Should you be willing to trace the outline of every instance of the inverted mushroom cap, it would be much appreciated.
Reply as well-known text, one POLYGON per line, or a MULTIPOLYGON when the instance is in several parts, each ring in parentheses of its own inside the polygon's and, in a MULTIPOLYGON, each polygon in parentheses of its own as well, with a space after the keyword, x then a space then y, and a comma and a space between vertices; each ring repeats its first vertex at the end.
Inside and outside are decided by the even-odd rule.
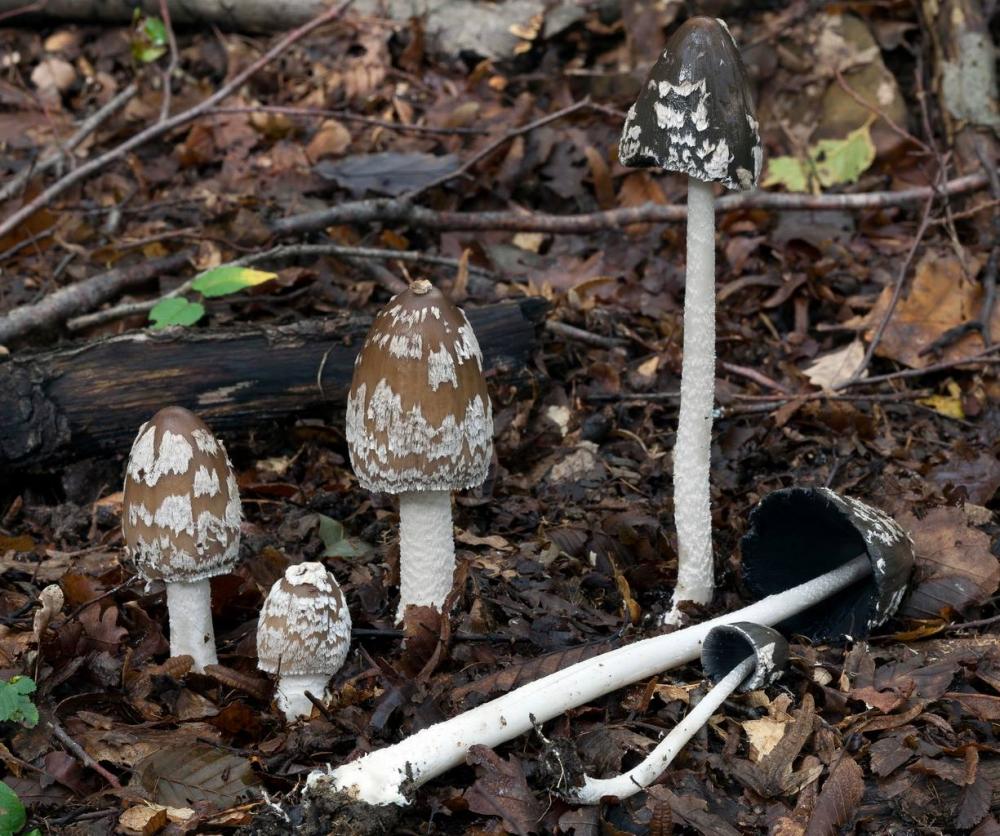
POLYGON ((738 691, 747 692, 764 688, 779 678, 787 662, 788 654, 788 643, 782 635, 772 628, 748 622, 739 622, 713 628, 705 638, 701 655, 702 666, 707 678, 714 682, 720 681, 745 659, 751 656, 755 657, 755 668, 739 687, 738 691))
POLYGON ((285 675, 334 674, 342 666, 349 650, 351 631, 351 617, 336 579, 321 563, 307 562, 288 567, 283 578, 274 583, 265 600, 259 618, 257 636, 258 666, 263 671, 285 675))
POLYGON ((134 561, 140 574, 147 580, 161 579, 171 582, 191 582, 229 572, 238 558, 242 512, 236 479, 224 448, 198 416, 181 407, 167 407, 140 428, 131 450, 126 470, 123 501, 122 529, 127 551, 134 561))
POLYGON ((654 65, 636 102, 628 112, 619 145, 619 160, 624 165, 634 167, 658 166, 709 182, 719 181, 732 190, 748 190, 756 187, 761 171, 763 155, 748 77, 737 47, 725 22, 705 17, 695 17, 686 21, 670 38, 663 53, 654 65))
POLYGON ((491 404, 483 374, 483 358, 475 335, 463 312, 448 301, 442 293, 425 280, 419 280, 392 299, 376 317, 356 362, 346 410, 346 433, 352 465, 361 485, 369 491, 393 493, 428 490, 452 491, 477 486, 485 480, 492 455, 493 418, 491 404))
POLYGON ((892 615, 902 599, 914 559, 912 542, 908 534, 887 514, 854 498, 843 497, 826 488, 809 489, 793 488, 768 493, 750 515, 748 531, 741 541, 743 582, 755 599, 774 594, 822 575, 861 555, 867 555, 873 569, 870 576, 781 624, 782 629, 819 641, 844 637, 862 638, 892 615))

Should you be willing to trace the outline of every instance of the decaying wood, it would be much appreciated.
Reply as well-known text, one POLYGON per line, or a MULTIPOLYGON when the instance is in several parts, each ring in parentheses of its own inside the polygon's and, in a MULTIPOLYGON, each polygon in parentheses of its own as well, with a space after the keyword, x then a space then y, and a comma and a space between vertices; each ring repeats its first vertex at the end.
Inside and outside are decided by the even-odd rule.
MULTIPOLYGON (((163 405, 178 404, 196 411, 223 437, 245 436, 283 419, 318 414, 333 422, 342 420, 342 404, 352 375, 354 359, 371 321, 368 317, 343 316, 276 327, 199 330, 142 331, 49 352, 19 356, 0 368, 0 471, 33 469, 92 455, 126 453, 138 427, 163 405)), ((482 348, 488 370, 502 376, 523 367, 535 343, 536 328, 548 307, 542 299, 522 299, 467 311, 482 348)))

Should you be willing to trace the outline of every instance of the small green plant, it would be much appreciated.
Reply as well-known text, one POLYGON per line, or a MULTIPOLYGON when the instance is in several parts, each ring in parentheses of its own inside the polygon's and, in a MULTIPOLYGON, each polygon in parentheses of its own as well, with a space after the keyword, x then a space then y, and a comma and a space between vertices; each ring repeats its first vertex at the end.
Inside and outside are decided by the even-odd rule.
MULTIPOLYGON (((191 289, 199 293, 205 298, 214 298, 229 295, 274 279, 277 274, 234 265, 224 265, 202 273, 191 284, 191 289)), ((205 307, 199 302, 194 302, 183 296, 173 296, 162 299, 148 312, 152 329, 160 329, 172 326, 188 326, 196 323, 205 315, 205 307)))
POLYGON ((154 16, 143 16, 137 7, 133 16, 134 34, 131 44, 131 49, 133 57, 137 62, 145 64, 153 63, 166 53, 169 43, 167 30, 163 20, 154 16))
MULTIPOLYGON (((29 676, 15 676, 8 681, 0 682, 0 722, 15 722, 32 729, 39 721, 38 710, 29 696, 36 691, 36 684, 29 676)), ((0 836, 5 836, 20 833, 26 822, 27 818, 25 807, 12 788, 4 782, 0 780, 0 836)), ((38 829, 34 829, 24 836, 40 836, 38 829)))
POLYGON ((870 121, 841 139, 825 139, 807 148, 807 160, 789 156, 775 157, 769 160, 767 173, 762 186, 783 185, 791 192, 803 192, 857 181, 858 177, 872 165, 877 152, 870 136, 870 121))

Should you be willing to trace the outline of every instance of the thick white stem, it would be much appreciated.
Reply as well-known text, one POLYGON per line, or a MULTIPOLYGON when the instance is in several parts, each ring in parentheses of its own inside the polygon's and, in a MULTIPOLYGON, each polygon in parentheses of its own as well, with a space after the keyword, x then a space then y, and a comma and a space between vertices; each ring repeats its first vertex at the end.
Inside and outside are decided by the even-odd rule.
POLYGON ((673 599, 675 613, 666 620, 676 620, 676 607, 681 600, 705 604, 711 601, 714 589, 714 574, 712 550, 709 479, 712 421, 714 402, 715 367, 715 223, 712 185, 695 178, 688 178, 687 259, 683 327, 683 355, 678 424, 673 459, 675 525, 678 539, 678 578, 673 599))
POLYGON ((448 491, 402 492, 399 497, 400 529, 400 601, 396 616, 397 622, 402 620, 405 609, 408 605, 430 606, 441 609, 454 581, 455 559, 452 520, 451 495, 448 491))
POLYGON ((318 699, 323 700, 325 692, 330 676, 323 674, 301 674, 297 675, 281 674, 278 681, 276 696, 277 705, 284 713, 287 720, 291 722, 298 718, 310 716, 314 705, 305 695, 306 690, 318 699))
POLYGON ((869 575, 872 570, 867 556, 860 556, 831 572, 742 609, 679 631, 635 642, 565 668, 446 721, 431 726, 394 745, 372 753, 329 772, 314 771, 307 780, 311 793, 345 791, 370 804, 406 804, 401 785, 417 787, 464 761, 469 748, 476 744, 494 747, 529 730, 534 722, 540 723, 619 688, 699 658, 703 640, 715 626, 743 621, 770 626, 781 622, 869 575))
POLYGON ((211 610, 211 588, 209 578, 192 582, 168 582, 166 586, 169 621, 171 656, 190 655, 194 658, 193 671, 202 672, 205 666, 218 664, 211 610))
POLYGON ((752 672, 756 663, 755 656, 750 656, 736 667, 713 687, 709 692, 663 740, 634 768, 613 778, 599 779, 587 776, 583 785, 570 793, 570 799, 587 804, 599 804, 602 798, 611 796, 624 799, 649 786, 670 764, 676 755, 707 722, 712 715, 752 672))

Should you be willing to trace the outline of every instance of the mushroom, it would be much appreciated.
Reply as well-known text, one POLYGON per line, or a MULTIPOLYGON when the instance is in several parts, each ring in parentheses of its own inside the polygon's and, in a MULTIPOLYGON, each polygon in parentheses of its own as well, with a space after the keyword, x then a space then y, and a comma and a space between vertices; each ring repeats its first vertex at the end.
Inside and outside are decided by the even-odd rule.
POLYGON ((369 491, 399 494, 400 534, 400 600, 396 618, 401 621, 408 605, 427 606, 441 609, 453 583, 455 562, 450 491, 478 486, 485 480, 493 452, 492 407, 483 375, 482 355, 475 335, 465 315, 426 280, 417 280, 406 290, 394 297, 375 319, 357 358, 347 403, 346 433, 352 465, 361 485, 369 491))
POLYGON ((715 375, 715 226, 712 182, 720 182, 729 189, 748 190, 756 186, 762 167, 762 151, 748 77, 736 45, 724 21, 696 16, 686 21, 671 37, 627 115, 619 145, 619 161, 631 167, 657 166, 688 175, 687 258, 683 327, 683 358, 678 427, 674 449, 674 501, 678 546, 678 578, 671 612, 663 620, 675 624, 679 619, 679 602, 710 603, 714 589, 709 480, 715 375))
MULTIPOLYGON (((912 543, 904 531, 885 514, 860 502, 821 489, 822 502, 806 501, 796 508, 799 517, 791 523, 802 536, 776 540, 775 549, 798 547, 797 586, 785 587, 751 605, 700 624, 630 644, 590 658, 532 682, 452 718, 422 730, 397 743, 332 770, 311 772, 307 785, 312 796, 328 798, 339 793, 372 804, 407 804, 403 788, 414 789, 462 762, 473 745, 497 746, 560 714, 617 689, 696 659, 709 632, 722 625, 749 622, 766 626, 788 624, 793 617, 806 612, 812 619, 826 607, 816 607, 841 592, 845 601, 855 596, 859 603, 849 611, 863 617, 853 620, 801 621, 818 638, 840 638, 828 631, 847 625, 858 631, 852 635, 859 637, 888 618, 900 602, 913 560, 912 543), (805 535, 813 531, 830 533, 833 527, 822 524, 830 513, 847 514, 850 524, 840 527, 838 538, 828 541, 805 535)), ((757 530, 754 562, 767 559, 768 539, 779 532, 757 530)), ((764 499, 750 521, 759 525, 782 500, 764 499)))
POLYGON ((140 575, 148 581, 165 580, 172 656, 191 655, 195 671, 201 672, 205 665, 218 664, 212 620, 210 577, 228 573, 238 559, 242 513, 236 478, 224 448, 198 416, 181 407, 164 408, 141 427, 131 449, 124 484, 122 528, 127 554, 133 559, 140 575))
POLYGON ((323 700, 330 677, 342 667, 349 649, 351 633, 351 618, 341 590, 334 576, 319 562, 307 562, 287 567, 284 577, 273 584, 263 604, 258 623, 257 638, 258 666, 263 671, 278 675, 277 702, 289 722, 311 714, 313 705, 305 692, 323 700))
POLYGON ((780 676, 787 662, 788 643, 775 629, 748 622, 738 622, 713 628, 705 638, 701 654, 702 666, 707 678, 716 684, 690 712, 637 766, 613 778, 600 779, 584 776, 582 784, 566 793, 568 800, 586 804, 597 804, 605 797, 626 798, 647 787, 662 774, 678 753, 734 691, 748 692, 766 687, 780 676))

